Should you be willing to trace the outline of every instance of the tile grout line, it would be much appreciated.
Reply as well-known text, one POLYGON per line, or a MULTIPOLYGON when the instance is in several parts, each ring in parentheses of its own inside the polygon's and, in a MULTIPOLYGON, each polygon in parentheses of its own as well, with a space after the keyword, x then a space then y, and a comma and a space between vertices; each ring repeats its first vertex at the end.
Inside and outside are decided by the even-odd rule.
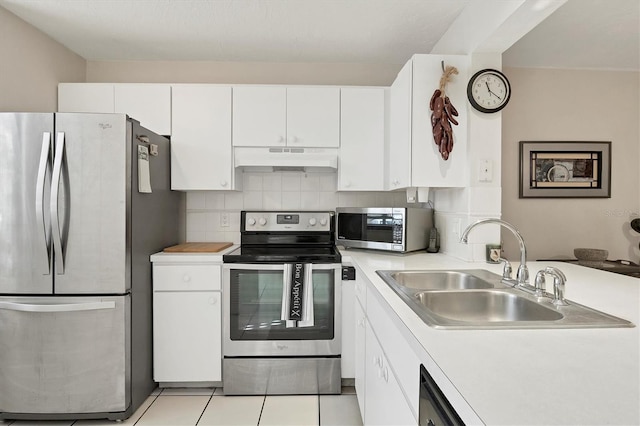
POLYGON ((263 401, 263 405, 262 403, 260 414, 258 420, 258 422, 256 426, 259 426, 260 424, 261 419, 265 404, 266 404, 266 399, 267 395, 265 395, 263 401))
POLYGON ((162 394, 163 390, 161 390, 155 397, 151 403, 144 411, 140 417, 135 421, 133 426, 137 425, 139 421, 143 418, 146 413, 161 394, 162 394))
POLYGON ((211 402, 212 401, 213 395, 215 392, 215 387, 207 402, 195 424, 195 426, 197 426, 208 407, 208 406, 211 402))

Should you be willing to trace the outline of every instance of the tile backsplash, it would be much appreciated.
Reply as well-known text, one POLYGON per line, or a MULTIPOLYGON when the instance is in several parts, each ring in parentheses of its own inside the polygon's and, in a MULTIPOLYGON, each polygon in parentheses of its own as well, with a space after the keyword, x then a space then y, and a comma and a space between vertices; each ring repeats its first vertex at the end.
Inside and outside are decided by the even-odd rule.
POLYGON ((202 242, 225 241, 240 243, 240 211, 245 210, 334 210, 338 207, 385 207, 406 206, 406 195, 405 191, 389 192, 337 192, 337 172, 244 172, 243 177, 243 191, 187 191, 186 204, 186 242, 202 242))

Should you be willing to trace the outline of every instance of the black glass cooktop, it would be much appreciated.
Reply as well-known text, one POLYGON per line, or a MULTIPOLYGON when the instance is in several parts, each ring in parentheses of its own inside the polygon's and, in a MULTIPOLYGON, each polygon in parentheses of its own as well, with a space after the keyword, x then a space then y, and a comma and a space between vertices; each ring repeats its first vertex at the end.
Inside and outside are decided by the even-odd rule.
POLYGON ((290 246, 244 246, 244 245, 233 251, 223 255, 223 262, 226 263, 341 263, 341 256, 335 246, 308 246, 304 245, 290 246))

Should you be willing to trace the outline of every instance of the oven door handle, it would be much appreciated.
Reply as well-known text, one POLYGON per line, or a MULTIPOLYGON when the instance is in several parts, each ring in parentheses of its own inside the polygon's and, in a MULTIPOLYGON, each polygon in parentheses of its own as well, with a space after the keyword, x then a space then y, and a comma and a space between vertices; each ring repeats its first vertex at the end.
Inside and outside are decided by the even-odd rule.
MULTIPOLYGON (((224 263, 223 266, 224 269, 233 269, 252 270, 283 271, 285 267, 285 263, 275 264, 255 264, 233 263, 224 263)), ((312 264, 314 270, 332 270, 337 268, 341 270, 343 265, 339 263, 324 263, 302 262, 290 262, 293 263, 308 263, 312 264)))

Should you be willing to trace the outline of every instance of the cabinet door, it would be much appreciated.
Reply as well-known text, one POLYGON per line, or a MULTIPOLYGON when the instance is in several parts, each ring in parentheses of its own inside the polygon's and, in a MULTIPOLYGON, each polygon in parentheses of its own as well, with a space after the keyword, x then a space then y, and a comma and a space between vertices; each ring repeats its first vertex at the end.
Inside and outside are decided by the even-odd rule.
POLYGON ((287 145, 291 147, 339 147, 340 141, 340 88, 306 87, 301 88, 287 87, 287 145))
POLYGON ((286 88, 280 87, 260 86, 256 87, 233 87, 233 146, 286 146, 286 88))
POLYGON ((232 91, 231 87, 207 85, 172 85, 172 127, 171 150, 171 187, 175 190, 228 190, 233 188, 233 165, 231 131, 231 113, 232 91))
POLYGON ((115 95, 114 102, 115 106, 114 111, 118 113, 124 113, 139 121, 142 126, 149 129, 158 134, 163 135, 171 135, 171 86, 167 84, 117 84, 113 86, 115 95))
POLYGON ((368 425, 416 425, 417 421, 412 412, 380 346, 370 326, 366 325, 366 362, 365 373, 366 379, 365 411, 364 422, 368 425))
POLYGON ((158 382, 196 382, 221 381, 221 292, 154 292, 153 332, 154 342, 154 380, 158 382))
POLYGON ((94 83, 60 83, 58 86, 58 112, 98 113, 114 113, 114 88, 113 84, 94 83))
MULTIPOLYGON (((388 172, 387 179, 387 190, 411 187, 411 158, 412 152, 411 148, 412 102, 412 61, 408 61, 401 70, 390 89, 390 101, 389 124, 390 128, 388 144, 387 168, 388 172)), ((426 116, 422 118, 428 121, 430 116, 426 116)), ((429 98, 423 101, 428 102, 429 98)))
POLYGON ((365 370, 367 363, 367 359, 365 355, 365 347, 366 319, 364 311, 359 302, 355 299, 354 303, 355 321, 355 346, 354 350, 355 366, 355 388, 361 416, 364 420, 365 414, 365 408, 366 388, 365 383, 366 379, 365 374, 365 370))
POLYGON ((341 372, 342 378, 355 378, 355 361, 354 357, 355 347, 355 314, 354 310, 355 298, 355 281, 343 281, 341 286, 342 304, 342 343, 341 366, 341 372))
POLYGON ((338 190, 343 191, 382 191, 384 187, 384 172, 385 100, 385 88, 342 88, 341 93, 341 117, 340 121, 341 131, 340 144, 338 190))
MULTIPOLYGON (((415 55, 412 60, 413 66, 412 97, 411 151, 412 155, 411 182, 413 187, 462 187, 469 186, 468 174, 471 169, 467 160, 467 132, 467 74, 469 59, 469 55, 415 55), (458 125, 452 125, 453 135, 453 149, 447 161, 442 159, 438 151, 438 147, 434 142, 430 117, 429 101, 442 76, 441 67, 442 60, 448 65, 455 66, 459 73, 447 84, 446 94, 459 113, 457 119, 458 125)), ((492 121, 487 117, 485 121, 492 121)), ((492 114, 481 114, 487 116, 492 114)))

